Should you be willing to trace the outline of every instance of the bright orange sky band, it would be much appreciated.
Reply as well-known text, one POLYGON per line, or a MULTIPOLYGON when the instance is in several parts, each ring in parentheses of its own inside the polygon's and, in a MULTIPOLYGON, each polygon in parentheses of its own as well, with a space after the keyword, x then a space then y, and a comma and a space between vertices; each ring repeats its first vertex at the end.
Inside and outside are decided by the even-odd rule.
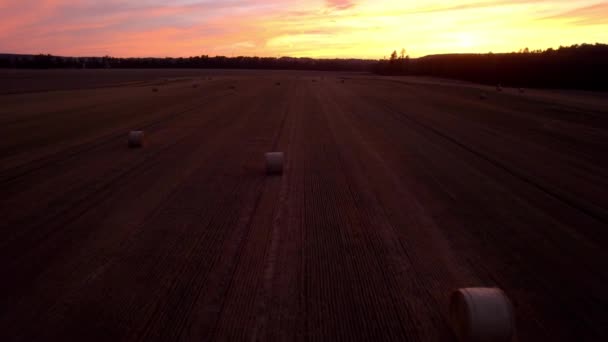
POLYGON ((430 54, 457 52, 511 52, 526 47, 537 49, 582 43, 606 43, 608 39, 608 1, 556 0, 552 1, 532 0, 395 1, 383 0, 189 0, 171 1, 149 0, 20 0, 0 0, 0 53, 46 53, 69 56, 166 57, 191 56, 195 55, 329 57, 381 58, 404 47, 413 58, 430 54))

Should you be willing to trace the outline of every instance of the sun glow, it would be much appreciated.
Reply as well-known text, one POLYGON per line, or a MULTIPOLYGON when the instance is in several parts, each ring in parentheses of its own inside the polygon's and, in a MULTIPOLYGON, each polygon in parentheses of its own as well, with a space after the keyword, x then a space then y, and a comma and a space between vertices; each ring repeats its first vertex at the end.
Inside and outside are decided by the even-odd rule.
POLYGON ((456 40, 457 45, 462 49, 468 50, 469 49, 473 48, 479 45, 479 41, 477 40, 475 36, 467 33, 461 33, 457 35, 456 40))
POLYGON ((429 54, 459 52, 508 52, 527 47, 534 49, 581 43, 608 42, 608 3, 599 3, 595 0, 560 0, 550 1, 528 0, 505 1, 501 0, 426 1, 360 0, 315 0, 295 3, 287 0, 236 0, 224 3, 204 0, 177 0, 169 4, 160 0, 137 1, 133 0, 117 0, 104 5, 92 0, 74 2, 70 0, 26 0, 10 2, 0 0, 0 52, 23 53, 49 53, 61 55, 167 56, 226 55, 337 57, 380 58, 397 49, 406 48, 412 57, 429 54))

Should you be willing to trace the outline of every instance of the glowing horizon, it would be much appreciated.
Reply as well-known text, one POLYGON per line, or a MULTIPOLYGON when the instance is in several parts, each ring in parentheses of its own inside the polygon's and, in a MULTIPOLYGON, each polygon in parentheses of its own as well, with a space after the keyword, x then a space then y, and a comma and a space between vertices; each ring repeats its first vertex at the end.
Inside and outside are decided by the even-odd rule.
POLYGON ((250 56, 269 56, 365 58, 378 59, 389 55, 391 51, 405 48, 412 57, 441 53, 462 53, 511 52, 527 47, 531 50, 585 43, 606 43, 608 39, 608 2, 581 0, 499 0, 425 1, 425 5, 416 5, 417 1, 361 0, 314 0, 310 1, 276 0, 227 0, 223 1, 197 0, 179 0, 167 5, 161 0, 107 0, 103 2, 92 0, 25 0, 17 2, 0 0, 0 53, 43 53, 70 56, 159 57, 184 57, 201 55, 250 56))

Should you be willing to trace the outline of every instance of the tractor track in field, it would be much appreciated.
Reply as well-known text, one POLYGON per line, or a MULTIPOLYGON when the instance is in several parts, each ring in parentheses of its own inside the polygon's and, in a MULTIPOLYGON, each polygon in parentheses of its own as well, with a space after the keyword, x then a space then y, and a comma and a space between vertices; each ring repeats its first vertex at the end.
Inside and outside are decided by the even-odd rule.
MULTIPOLYGON (((115 141, 120 138, 124 139, 126 131, 121 129, 98 138, 92 141, 69 147, 65 149, 36 159, 15 167, 0 172, 0 187, 15 186, 16 181, 35 172, 50 166, 72 160, 80 156, 85 153, 92 153, 110 143, 115 141)), ((155 128, 180 118, 207 103, 219 99, 229 94, 220 94, 219 96, 208 98, 201 102, 186 109, 166 115, 161 118, 133 125, 139 129, 142 130, 155 128)))
MULTIPOLYGON (((312 73, 304 75, 278 72, 217 72, 214 83, 196 90, 184 83, 165 88, 148 104, 149 93, 137 86, 34 94, 4 95, 3 120, 20 122, 4 130, 13 140, 4 149, 10 152, 0 173, 1 203, 0 290, 5 297, 0 312, 0 339, 4 341, 61 340, 198 341, 202 340, 379 341, 454 341, 448 322, 448 298, 455 287, 500 286, 514 303, 518 341, 604 340, 608 337, 605 287, 608 281, 605 225, 608 218, 602 193, 608 171, 600 153, 608 132, 599 97, 587 105, 575 96, 549 103, 540 90, 521 95, 502 93, 480 101, 477 86, 440 81, 436 84, 408 77, 407 82, 354 74, 341 84, 339 74, 312 73), (143 149, 133 150, 120 143, 131 121, 135 129, 145 129, 151 139, 143 149), (264 171, 264 152, 285 152, 282 176, 267 176, 264 171), (94 130, 94 136, 85 131, 62 138, 77 126, 94 130), (27 96, 42 102, 21 107, 20 101, 27 96), (67 103, 77 93, 84 97, 67 103), (78 114, 90 107, 86 117, 78 114), (63 119, 71 126, 60 127, 63 119)), ((166 71, 162 79, 186 73, 166 71)))
MULTIPOLYGON (((245 237, 239 243, 238 253, 232 269, 219 310, 222 314, 218 316, 210 333, 210 339, 217 339, 221 336, 242 339, 256 329, 256 319, 252 318, 261 304, 255 302, 265 300, 260 293, 266 285, 264 277, 259 278, 259 274, 264 274, 267 266, 266 262, 272 243, 276 238, 274 222, 277 211, 276 205, 281 204, 275 201, 279 196, 281 189, 280 178, 270 177, 263 180, 255 197, 250 216, 244 225, 246 233, 245 237), (241 298, 238 302, 241 306, 238 311, 234 309, 234 301, 229 300, 236 297, 241 298), (231 319, 226 319, 227 315, 231 319)), ((284 97, 275 108, 280 108, 279 115, 278 128, 268 130, 268 132, 276 132, 274 136, 268 143, 269 151, 276 151, 281 138, 284 133, 287 119, 290 113, 289 102, 289 97, 284 97)), ((291 84, 287 91, 288 95, 294 90, 291 84)))
MULTIPOLYGON (((340 153, 327 121, 328 112, 317 95, 313 92, 310 111, 298 114, 305 117, 305 123, 299 128, 308 134, 300 141, 295 142, 299 152, 294 158, 308 160, 306 164, 299 166, 299 170, 305 171, 302 208, 305 210, 301 214, 304 230, 303 245, 303 271, 307 279, 304 284, 304 294, 307 337, 313 340, 321 337, 338 340, 354 336, 362 338, 379 337, 371 331, 387 331, 386 339, 394 329, 385 329, 393 320, 390 315, 375 318, 365 322, 361 320, 361 309, 355 305, 356 298, 360 298, 362 307, 367 307, 371 315, 381 315, 386 311, 382 307, 385 301, 366 292, 373 287, 381 297, 387 293, 382 274, 378 274, 377 259, 373 257, 374 253, 360 238, 366 236, 360 229, 365 229, 362 220, 365 216, 359 216, 355 198, 348 180, 337 178, 345 169, 340 160, 340 153), (337 289, 341 286, 345 287, 342 292, 337 289), (329 292, 318 292, 321 288, 329 292)), ((391 304, 388 304, 389 313, 391 304)))
MULTIPOLYGON (((213 122, 210 122, 205 125, 205 127, 214 127, 217 131, 221 132, 224 139, 216 138, 217 142, 224 141, 230 140, 226 138, 231 134, 229 134, 223 130, 217 130, 218 126, 213 124, 213 122)), ((235 114, 239 112, 233 111, 231 115, 232 116, 224 117, 219 116, 214 119, 222 119, 222 121, 229 125, 232 121, 232 119, 236 118, 235 114)), ((165 145, 162 150, 154 152, 156 156, 168 149, 175 146, 180 142, 174 142, 173 144, 165 145)), ((187 139, 193 140, 194 135, 196 135, 196 132, 194 133, 183 137, 180 141, 189 140, 187 139)), ((218 150, 215 155, 215 159, 221 159, 224 151, 218 150)), ((248 156, 248 158, 255 158, 260 156, 248 156)), ((211 137, 207 136, 207 140, 211 137)), ((118 180, 122 177, 117 177, 118 180)), ((245 135, 239 134, 243 137, 245 135)), ((258 108, 260 105, 258 102, 258 108)), ((238 150, 234 150, 235 153, 238 150)), ((240 125, 242 126, 242 121, 240 125)), ((112 184, 115 186, 117 184, 112 184)), ((235 124, 231 124, 233 126, 235 124)), ((260 111, 260 109, 257 110, 260 111)))
MULTIPOLYGON (((395 108, 385 102, 372 101, 372 107, 376 108, 384 106, 389 108, 385 108, 387 114, 393 116, 393 119, 398 122, 402 121, 405 125, 413 128, 417 127, 420 129, 414 129, 415 132, 417 130, 424 135, 423 136, 433 137, 433 136, 437 137, 441 139, 445 139, 442 135, 438 135, 434 132, 420 126, 413 122, 410 122, 402 117, 403 116, 407 115, 408 117, 412 115, 405 114, 400 111, 396 112, 395 108)), ((550 293, 549 297, 560 298, 560 292, 549 285, 551 284, 546 282, 541 278, 536 279, 537 284, 543 284, 540 291, 545 291, 546 293, 550 293)), ((538 316, 538 312, 534 313, 535 310, 530 307, 527 303, 522 302, 519 304, 521 312, 527 312, 531 315, 527 317, 531 320, 535 320, 538 316)), ((501 285, 505 285, 509 283, 509 281, 503 277, 499 276, 492 276, 492 274, 487 272, 486 268, 484 277, 489 277, 492 279, 491 282, 501 285)), ((543 238, 540 234, 537 234, 539 240, 546 239, 554 240, 555 246, 563 246, 564 241, 563 239, 557 240, 553 238, 551 233, 548 232, 543 238)), ((471 153, 468 149, 462 149, 461 145, 455 144, 448 139, 449 144, 443 144, 437 145, 437 147, 444 146, 444 148, 453 145, 454 147, 461 148, 461 151, 466 151, 467 153, 471 153)), ((479 269, 483 264, 481 259, 475 257, 476 262, 468 266, 474 269, 479 269)), ((579 260, 579 262, 584 262, 587 267, 591 267, 595 268, 597 267, 602 267, 595 261, 591 263, 587 260, 579 260)), ((488 162, 485 158, 482 158, 473 152, 470 156, 475 156, 481 160, 488 162)), ((564 229, 562 234, 567 234, 569 235, 573 233, 573 231, 564 229)), ((473 235, 466 238, 470 241, 473 241, 477 238, 473 235)), ((567 304, 562 302, 563 307, 572 307, 572 303, 567 304)), ((433 156, 439 156, 440 154, 438 149, 437 151, 433 151, 433 156)), ((600 302, 592 304, 592 302, 588 302, 588 305, 595 305, 593 306, 601 305, 600 302)), ((509 222, 505 222, 501 224, 503 224, 507 227, 511 226, 509 222)), ((429 176, 435 174, 440 175, 435 172, 429 172, 429 176)), ((395 147, 400 144, 395 140, 395 147)), ((576 309, 572 308, 571 314, 573 314, 576 309)), ((497 166, 490 163, 492 166, 492 168, 496 168, 497 166)), ((484 169, 487 173, 487 168, 485 165, 484 169)), ((562 253, 568 253, 562 249, 562 253)), ((576 256, 576 254, 572 254, 572 258, 576 256)), ((507 172, 507 175, 514 176, 507 172)), ((517 177, 516 176, 515 179, 522 180, 517 177)), ((596 275, 601 277, 601 273, 596 275)), ((582 240, 578 243, 584 243, 582 240)), ((570 249, 575 250, 575 248, 567 248, 570 249)), ((428 141, 436 140, 437 139, 432 139, 428 141)), ((380 123, 382 119, 378 119, 380 123)), ((419 138, 418 141, 423 142, 419 138)), ((597 249, 596 249, 594 253, 597 253, 597 249)), ((495 172, 490 174, 495 175, 495 172)), ((506 184, 513 181, 508 181, 506 184)), ((533 232, 528 233, 533 235, 533 232)), ((589 299, 585 299, 586 302, 589 299)), ((549 333, 546 330, 545 333, 549 333)), ((523 182, 526 184, 528 182, 523 182)), ((544 228, 539 230, 544 230, 544 228)), ((584 275, 581 275, 582 278, 584 275)), ((504 260, 501 262, 505 262, 504 260)), ((582 301, 583 299, 579 299, 582 301)))
MULTIPOLYGON (((235 287, 248 290, 252 288, 249 284, 259 282, 255 280, 259 274, 255 271, 260 258, 263 260, 270 240, 268 235, 258 234, 254 234, 257 230, 255 225, 256 219, 260 214, 259 210, 265 194, 269 193, 268 184, 269 180, 265 178, 256 183, 254 199, 254 202, 248 211, 247 218, 243 225, 242 238, 238 243, 232 269, 229 274, 229 281, 225 290, 225 294, 220 297, 223 299, 219 305, 219 314, 215 322, 210 325, 211 329, 207 337, 213 339, 213 336, 217 336, 221 319, 227 309, 227 299, 231 293, 235 292, 235 287), (250 241, 257 238, 265 238, 253 247, 258 250, 257 255, 250 252, 247 259, 243 259, 243 257, 249 249, 245 248, 253 243, 250 241), (243 268, 242 263, 249 263, 251 267, 243 268), (247 274, 243 276, 238 272, 243 269, 247 274), (245 281, 240 282, 241 279, 245 281)), ((263 114, 263 108, 257 108, 256 111, 262 115, 269 115, 264 119, 268 121, 261 120, 255 124, 258 126, 254 129, 249 129, 247 134, 255 136, 263 136, 276 130, 268 128, 274 126, 273 122, 276 121, 272 112, 267 112, 263 114), (270 126, 266 125, 270 122, 270 126)), ((271 141, 264 139, 260 146, 267 146, 266 149, 276 147, 278 138, 280 136, 287 114, 286 110, 279 122, 279 128, 276 136, 271 141)), ((246 315, 249 308, 241 301, 242 307, 240 312, 235 312, 233 317, 243 325, 246 321, 240 321, 236 318, 239 315, 246 315)), ((251 154, 243 158, 253 159, 261 159, 264 150, 258 147, 258 153, 251 154)), ((186 327, 182 326, 179 331, 178 338, 183 334, 186 327)), ((279 110, 287 104, 283 102, 276 106, 279 110)), ((257 289, 257 285, 252 287, 257 289)), ((283 101, 287 100, 286 96, 283 101)))
MULTIPOLYGON (((515 168, 505 162, 500 162, 498 159, 490 157, 488 154, 476 149, 454 137, 434 127, 419 120, 397 108, 392 104, 374 99, 369 99, 375 106, 383 108, 391 113, 396 120, 407 124, 408 122, 413 124, 428 132, 444 139, 490 163, 522 181, 534 187, 540 191, 558 200, 572 208, 581 212, 591 217, 599 222, 604 223, 608 220, 608 211, 583 199, 571 197, 568 193, 557 188, 549 188, 545 183, 538 181, 537 177, 534 178, 515 168)), ((486 129, 478 124, 466 123, 477 130, 486 129)), ((444 115, 452 115, 449 112, 444 115)))
MULTIPOLYGON (((395 110, 388 105, 384 104, 383 107, 400 117, 448 141, 473 154, 482 159, 542 192, 558 200, 566 205, 587 215, 604 224, 608 223, 608 211, 583 200, 579 198, 573 198, 567 193, 556 188, 551 188, 512 166, 502 162, 495 158, 490 157, 489 155, 478 150, 439 130, 416 119, 411 116, 395 110)), ((382 104, 376 103, 380 106, 382 104)))
MULTIPOLYGON (((417 319, 419 326, 402 325, 404 334, 399 339, 416 336, 420 340, 436 340, 450 339, 446 312, 436 309, 446 306, 445 298, 440 294, 449 293, 450 289, 456 286, 455 273, 446 266, 438 266, 444 263, 454 264, 448 259, 431 259, 428 253, 416 245, 422 245, 426 248, 436 248, 432 243, 441 244, 441 237, 431 232, 437 229, 425 221, 424 212, 417 203, 413 205, 403 204, 402 210, 411 211, 409 220, 414 220, 414 224, 428 227, 430 236, 418 233, 416 238, 402 239, 403 232, 394 224, 389 221, 390 209, 385 205, 378 205, 386 195, 385 191, 374 186, 362 173, 368 166, 364 160, 374 160, 377 165, 372 173, 382 178, 395 178, 394 174, 383 174, 389 169, 384 159, 365 147, 365 140, 354 126, 345 109, 338 99, 343 99, 344 94, 339 95, 335 91, 325 98, 331 109, 326 111, 328 120, 334 122, 330 125, 336 142, 338 135, 343 143, 348 141, 347 146, 358 146, 359 154, 351 150, 344 150, 339 159, 344 174, 349 184, 348 189, 352 198, 362 197, 366 200, 354 200, 358 213, 365 213, 364 227, 376 227, 376 229, 362 229, 360 233, 376 248, 372 253, 378 260, 378 265, 385 265, 386 271, 382 273, 385 284, 390 284, 391 288, 389 296, 393 296, 392 300, 397 303, 402 302, 404 307, 409 306, 399 294, 399 289, 410 281, 411 287, 409 291, 417 293, 417 297, 424 298, 420 303, 414 303, 415 310, 396 310, 391 317, 400 317, 401 323, 417 319), (419 279, 414 283, 403 276, 408 268, 418 276, 409 279, 419 279), (426 319, 414 318, 414 313, 426 319), (362 170, 359 172, 349 172, 349 170, 362 170), (433 267, 428 267, 432 260, 433 267)), ((412 196, 411 194, 401 193, 404 199, 412 196)), ((461 277, 466 275, 461 269, 461 277)))
MULTIPOLYGON (((253 245, 249 238, 261 237, 266 236, 253 233, 258 227, 252 225, 259 213, 259 205, 262 197, 267 192, 266 185, 267 181, 256 176, 252 191, 248 191, 249 195, 241 194, 241 197, 252 200, 242 208, 240 217, 228 240, 224 242, 224 252, 220 253, 221 257, 212 264, 212 269, 209 281, 198 293, 193 301, 195 307, 204 308, 210 308, 202 312, 203 318, 208 317, 206 324, 196 327, 191 324, 185 324, 176 330, 176 334, 180 339, 184 336, 199 336, 204 339, 208 339, 217 334, 224 312, 229 311, 232 302, 228 299, 235 296, 239 297, 239 292, 251 288, 250 280, 251 269, 243 265, 260 258, 259 251, 263 259, 264 243, 253 245), (212 284, 224 284, 220 288, 212 284), (235 278, 244 279, 244 282, 235 280, 235 278), (244 253, 249 253, 248 257, 244 257, 244 253), (258 253, 258 257, 254 258, 255 253, 258 253), (201 293, 207 295, 201 297, 201 293), (214 316, 209 316, 212 312, 214 316), (215 308, 210 312, 211 308, 215 308)), ((262 160, 263 152, 267 152, 275 139, 262 137, 275 131, 273 122, 281 123, 272 112, 264 112, 263 108, 257 107, 254 111, 264 119, 255 123, 254 129, 249 128, 250 136, 257 137, 248 139, 257 152, 243 155, 244 160, 262 160)), ((241 311, 229 316, 234 319, 239 314, 246 314, 250 307, 245 305, 246 298, 243 302, 239 301, 243 307, 241 311)), ((228 332, 224 331, 221 335, 239 333, 235 331, 228 332)), ((246 135, 236 135, 244 138, 246 135)), ((258 162, 254 164, 262 166, 258 162)), ((247 153, 245 150, 240 153, 247 153)))
MULTIPOLYGON (((96 178, 72 190, 74 195, 66 194, 72 201, 73 205, 51 212, 51 216, 40 216, 36 218, 40 223, 30 227, 19 224, 21 233, 25 234, 35 230, 39 231, 43 229, 50 232, 55 231, 57 227, 65 226, 72 222, 109 196, 114 188, 118 186, 123 182, 129 181, 130 177, 151 164, 161 154, 181 144, 194 136, 200 134, 197 130, 178 138, 141 157, 134 163, 108 179, 104 176, 104 180, 100 183, 96 178), (84 193, 83 197, 77 195, 84 193), (57 221, 58 217, 62 220, 57 221), (85 189, 89 189, 88 193, 85 189)), ((223 119, 221 116, 216 116, 206 123, 205 127, 211 127, 223 119)), ((96 148, 118 138, 118 134, 114 134, 112 137, 91 148, 96 148)), ((195 110, 198 106, 196 106, 178 113, 182 116, 195 110)), ((13 238, 8 238, 3 241, 4 248, 12 242, 13 238)), ((144 127, 150 128, 162 122, 153 122, 144 127)), ((42 236, 40 240, 47 240, 48 236, 42 236)), ((86 151, 79 151, 80 154, 86 151)), ((171 120, 178 118, 172 117, 171 120)), ((169 120, 163 120, 164 123, 169 120)))
MULTIPOLYGON (((432 234, 425 239, 424 236, 429 234, 420 231, 409 233, 415 236, 401 241, 403 248, 406 253, 414 262, 414 269, 421 274, 414 278, 422 280, 426 279, 430 282, 426 284, 419 284, 418 288, 424 291, 431 291, 426 294, 428 303, 435 303, 434 310, 438 307, 447 308, 447 297, 444 295, 449 294, 450 289, 460 284, 464 285, 473 284, 501 285, 500 281, 494 278, 490 281, 477 279, 479 275, 474 276, 474 272, 477 268, 477 261, 471 265, 468 258, 450 256, 446 258, 435 259, 429 255, 429 251, 441 246, 441 236, 436 236, 432 234), (434 247, 428 243, 439 243, 439 246, 434 247), (448 265, 450 269, 440 270, 448 265), (431 290, 436 287, 436 291, 431 290), (452 278, 457 275, 456 279, 452 278)), ((427 222, 423 219, 415 219, 412 223, 411 218, 406 218, 405 221, 400 221, 401 230, 411 224, 414 223, 414 226, 427 227, 429 232, 433 232, 437 228, 427 222)), ((397 149, 402 145, 403 141, 399 139, 394 139, 392 134, 385 134, 383 139, 387 139, 391 142, 389 146, 393 146, 397 149)), ((439 316, 435 316, 435 321, 434 326, 445 325, 447 317, 447 311, 442 311, 439 316)), ((377 128, 382 131, 390 132, 386 125, 391 125, 390 121, 385 123, 377 128)), ((436 178, 434 174, 429 172, 426 177, 433 179, 433 183, 441 184, 436 178)), ((434 334, 427 331, 421 335, 422 340, 428 339, 434 334)), ((383 196, 386 197, 386 190, 384 190, 384 195, 378 194, 378 201, 384 202, 383 196)), ((393 210, 389 201, 383 210, 393 210)), ((425 149, 425 145, 421 143, 421 147, 415 145, 415 149, 425 149)), ((452 197, 447 189, 440 190, 451 197, 452 197)), ((433 152, 435 156, 440 156, 439 149, 433 152)), ((439 341, 450 337, 443 336, 444 337, 436 337, 439 341)), ((385 111, 383 115, 392 115, 391 111, 385 111)), ((387 217, 395 217, 394 213, 390 214, 386 212, 387 217)), ((408 134, 414 134, 402 130, 401 135, 408 134)), ((436 253, 443 254, 444 249, 439 249, 436 253)), ((398 169, 397 165, 389 165, 393 169, 398 169)), ((380 122, 384 120, 381 116, 376 119, 380 122)), ((415 140, 422 143, 422 136, 415 140)), ((418 315, 422 314, 420 310, 415 311, 418 315)), ((434 311, 431 305, 429 312, 434 311)), ((475 240, 474 235, 469 238, 475 240)), ((374 112, 374 117, 379 112, 374 112)), ((403 171, 403 175, 409 172, 403 171)), ((417 168, 417 165, 410 166, 417 168)), ((373 106, 377 106, 374 102, 373 106)), ((429 329, 433 329, 432 325, 429 329)), ((430 150, 425 150, 430 153, 430 150)))
MULTIPOLYGON (((81 207, 91 208, 108 196, 112 189, 124 182, 129 181, 129 176, 137 172, 154 163, 155 158, 172 148, 174 148, 200 134, 200 129, 207 129, 216 128, 215 132, 217 132, 217 124, 223 121, 225 126, 231 122, 226 119, 220 111, 206 121, 203 126, 197 126, 197 130, 191 132, 158 147, 152 151, 133 151, 132 155, 137 152, 143 152, 136 159, 136 163, 128 162, 125 169, 119 169, 117 174, 108 179, 107 174, 100 178, 105 179, 100 183, 98 179, 87 179, 86 183, 82 184, 71 190, 74 194, 66 193, 67 198, 72 198, 72 205, 58 211, 52 211, 50 216, 44 216, 36 218, 40 223, 33 226, 40 228, 44 225, 54 222, 56 218, 63 218, 63 221, 57 222, 57 226, 63 226, 77 218, 88 210, 75 210, 76 206, 81 207), (78 194, 84 194, 84 198, 74 199, 79 197, 78 194), (71 218, 65 221, 66 216, 71 218), (68 215, 68 212, 76 211, 68 215)), ((195 110, 198 106, 195 106, 181 112, 182 116, 195 110)), ((18 223, 22 230, 26 230, 27 226, 23 226, 22 223, 18 223)), ((9 244, 11 239, 6 239, 2 244, 9 244)), ((155 122, 150 124, 159 124, 155 122)))

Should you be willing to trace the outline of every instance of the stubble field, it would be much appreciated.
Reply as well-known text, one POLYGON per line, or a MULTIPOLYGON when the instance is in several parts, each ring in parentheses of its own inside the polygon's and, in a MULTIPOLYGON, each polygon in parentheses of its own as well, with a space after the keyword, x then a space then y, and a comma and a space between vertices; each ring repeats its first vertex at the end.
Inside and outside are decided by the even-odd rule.
POLYGON ((303 340, 341 340, 452 341, 447 319, 449 294, 455 287, 496 286, 503 288, 515 306, 518 341, 602 341, 608 339, 608 95, 565 91, 496 89, 459 82, 417 78, 381 78, 366 74, 293 72, 174 70, 84 70, 76 71, 1 71, 0 79, 0 341, 69 340, 303 340), (263 153, 283 150, 287 159, 283 176, 265 175, 263 153), (147 141, 143 149, 127 149, 127 132, 134 129, 145 130, 147 141))

